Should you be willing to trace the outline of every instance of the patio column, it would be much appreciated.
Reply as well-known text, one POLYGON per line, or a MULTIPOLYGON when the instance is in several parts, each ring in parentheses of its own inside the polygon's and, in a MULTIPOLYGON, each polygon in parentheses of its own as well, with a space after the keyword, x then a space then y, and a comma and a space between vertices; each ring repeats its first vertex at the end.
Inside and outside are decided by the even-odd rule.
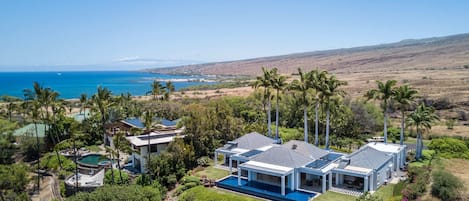
POLYGON ((283 176, 285 175, 281 176, 281 193, 284 197, 285 195, 285 176, 283 176))
POLYGON ((291 188, 290 186, 291 191, 294 191, 295 189, 295 171, 293 171, 291 175, 291 188))
POLYGON ((365 176, 364 179, 364 190, 363 188, 364 192, 367 192, 369 187, 368 182, 368 176, 365 176))
POLYGON ((335 181, 337 187, 339 184, 339 173, 336 173, 336 178, 335 179, 336 183, 335 181))
POLYGON ((328 184, 329 190, 332 186, 332 172, 330 172, 328 176, 329 176, 329 180, 328 184))
POLYGON ((300 174, 302 173, 298 172, 297 171, 295 182, 296 180, 296 189, 299 189, 299 186, 301 182, 300 179, 300 174))
POLYGON ((251 181, 251 175, 252 177, 251 173, 251 170, 248 170, 248 181, 251 181))
POLYGON ((326 191, 326 175, 323 175, 322 178, 322 187, 321 185, 322 189, 322 193, 325 193, 326 191))
POLYGON ((239 171, 237 173, 238 177, 238 185, 241 186, 241 170, 239 166, 238 166, 237 170, 239 171))
POLYGON ((231 176, 232 173, 232 161, 230 157, 228 157, 229 159, 229 170, 231 176))
POLYGON ((370 176, 370 180, 369 189, 370 191, 374 191, 374 175, 373 172, 370 176))

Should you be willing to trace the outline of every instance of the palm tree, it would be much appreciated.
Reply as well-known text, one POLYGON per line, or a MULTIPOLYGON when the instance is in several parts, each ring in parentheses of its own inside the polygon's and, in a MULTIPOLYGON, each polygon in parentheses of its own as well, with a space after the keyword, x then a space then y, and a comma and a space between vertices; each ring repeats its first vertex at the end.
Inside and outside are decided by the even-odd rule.
POLYGON ((388 102, 392 99, 395 94, 395 90, 394 86, 396 85, 397 81, 395 80, 388 80, 384 83, 380 81, 376 81, 377 85, 378 88, 369 90, 365 95, 365 96, 368 100, 372 99, 379 100, 383 101, 384 124, 384 143, 387 143, 387 118, 388 102))
POLYGON ((330 114, 331 106, 337 106, 338 99, 340 99, 346 93, 338 87, 348 84, 346 82, 338 80, 334 75, 332 75, 326 79, 324 84, 321 88, 321 98, 324 102, 326 110, 326 134, 325 145, 325 149, 329 149, 329 140, 330 114))
POLYGON ((421 158, 422 157, 422 153, 423 143, 422 136, 423 132, 427 131, 431 129, 431 126, 434 121, 439 120, 438 116, 434 114, 434 108, 432 107, 428 107, 426 106, 422 103, 410 114, 407 120, 410 127, 411 126, 415 126, 416 128, 417 133, 416 154, 416 158, 417 160, 421 158))
POLYGON ((319 139, 318 135, 319 131, 319 107, 320 105, 323 101, 322 97, 321 90, 326 81, 328 72, 326 71, 320 71, 319 68, 308 73, 309 76, 308 79, 312 88, 314 88, 316 92, 315 97, 316 104, 315 109, 315 145, 318 146, 319 144, 319 139))
POLYGON ((268 134, 268 136, 272 136, 271 129, 271 92, 270 90, 272 86, 272 81, 271 83, 272 77, 272 71, 267 69, 263 67, 262 69, 263 73, 262 76, 257 76, 256 81, 254 81, 251 85, 252 87, 256 89, 262 87, 264 88, 263 104, 264 112, 266 111, 265 106, 267 101, 268 107, 267 114, 268 134))
POLYGON ((130 146, 127 140, 126 140, 124 132, 118 132, 114 135, 113 142, 114 140, 114 145, 117 158, 118 167, 121 185, 122 184, 124 183, 123 180, 121 172, 120 163, 120 152, 129 153, 131 152, 130 146))
POLYGON ((304 74, 301 69, 302 68, 298 68, 298 71, 300 79, 296 79, 290 84, 289 89, 296 91, 300 93, 301 93, 301 103, 303 104, 304 114, 304 140, 307 144, 308 142, 308 125, 307 120, 308 122, 307 110, 309 103, 308 98, 307 100, 308 93, 311 89, 311 85, 308 78, 309 77, 308 73, 304 74))
POLYGON ((80 96, 80 103, 81 109, 80 107, 80 112, 81 114, 83 110, 84 118, 85 120, 86 118, 86 105, 88 100, 87 99, 87 94, 83 93, 80 96))
POLYGON ((279 74, 277 68, 274 68, 272 71, 272 75, 271 84, 273 89, 276 90, 276 138, 278 141, 279 137, 279 107, 280 91, 281 91, 285 88, 287 84, 286 81, 286 77, 279 74))
POLYGON ((156 100, 158 96, 162 94, 165 90, 164 86, 158 81, 156 80, 154 80, 151 86, 152 88, 152 90, 148 92, 147 91, 147 95, 149 93, 153 95, 153 99, 156 100))
POLYGON ((148 168, 150 163, 151 151, 150 137, 152 125, 153 125, 153 113, 150 111, 146 111, 148 112, 145 112, 143 117, 144 119, 145 132, 149 133, 148 134, 148 141, 147 154, 147 158, 148 160, 146 164, 147 170, 148 168))
POLYGON ((398 104, 399 109, 401 112, 401 122, 400 141, 400 145, 403 145, 404 138, 405 124, 405 113, 408 108, 411 104, 415 102, 415 99, 418 93, 418 91, 412 88, 407 85, 404 85, 399 87, 395 90, 395 94, 393 98, 398 104))
POLYGON ((97 90, 97 93, 93 95, 91 99, 95 108, 98 110, 101 116, 102 129, 103 135, 103 143, 105 146, 106 142, 106 133, 105 126, 107 118, 107 111, 110 106, 112 106, 111 94, 113 93, 106 88, 102 88, 100 85, 97 90))

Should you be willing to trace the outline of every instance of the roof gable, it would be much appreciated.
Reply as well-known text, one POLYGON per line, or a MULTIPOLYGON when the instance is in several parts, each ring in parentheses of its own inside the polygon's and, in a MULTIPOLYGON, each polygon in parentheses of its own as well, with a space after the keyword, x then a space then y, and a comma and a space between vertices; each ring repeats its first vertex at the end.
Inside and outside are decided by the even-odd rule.
POLYGON ((275 146, 268 150, 261 153, 253 158, 252 157, 252 161, 260 162, 274 165, 294 168, 304 166, 314 160, 301 154, 291 149, 283 147, 284 146, 275 146))
POLYGON ((252 132, 244 135, 234 140, 237 144, 236 148, 245 149, 250 150, 259 148, 274 144, 275 140, 260 134, 256 132, 252 132))
POLYGON ((307 143, 303 141, 293 140, 291 140, 286 143, 282 145, 284 147, 288 149, 291 149, 298 153, 304 155, 302 156, 308 157, 312 159, 318 159, 328 154, 329 152, 325 150, 319 148, 311 144, 307 143))

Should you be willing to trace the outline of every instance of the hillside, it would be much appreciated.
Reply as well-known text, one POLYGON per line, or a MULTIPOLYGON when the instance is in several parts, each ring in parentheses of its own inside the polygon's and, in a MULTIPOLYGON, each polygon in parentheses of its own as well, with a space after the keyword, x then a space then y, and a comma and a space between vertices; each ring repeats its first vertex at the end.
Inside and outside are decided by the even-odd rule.
POLYGON ((278 56, 249 59, 245 60, 221 62, 165 68, 151 69, 147 71, 156 73, 175 74, 199 74, 222 75, 248 75, 259 74, 262 67, 278 67, 281 73, 289 74, 295 72, 298 67, 308 70, 318 67, 334 72, 354 72, 404 70, 447 69, 457 69, 469 63, 469 34, 462 34, 451 36, 412 40, 405 40, 395 43, 353 48, 300 53, 278 56))

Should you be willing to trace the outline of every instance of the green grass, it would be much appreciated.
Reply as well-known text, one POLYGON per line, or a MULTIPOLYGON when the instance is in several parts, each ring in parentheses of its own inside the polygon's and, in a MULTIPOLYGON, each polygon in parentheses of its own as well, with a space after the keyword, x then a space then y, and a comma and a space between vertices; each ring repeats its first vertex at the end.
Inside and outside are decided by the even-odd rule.
POLYGON ((209 188, 206 188, 202 186, 198 186, 190 189, 186 191, 181 195, 179 200, 184 201, 194 200, 201 201, 210 201, 214 200, 221 201, 234 201, 232 200, 241 201, 255 201, 259 200, 252 197, 246 196, 241 194, 237 194, 226 191, 217 190, 209 188))
POLYGON ((96 145, 92 145, 90 146, 89 146, 84 147, 92 152, 97 152, 102 151, 100 147, 96 145))
MULTIPOLYGON (((404 142, 408 144, 416 144, 416 138, 408 137, 404 142)), ((426 147, 427 146, 430 144, 431 140, 429 140, 423 139, 423 143, 426 147)))
POLYGON ((358 198, 353 196, 343 194, 330 191, 327 191, 327 192, 314 199, 314 201, 354 201, 358 198))
POLYGON ((211 179, 220 179, 229 175, 229 171, 224 170, 216 168, 212 167, 214 166, 209 166, 207 167, 206 167, 201 171, 196 172, 195 175, 196 176, 201 177, 205 175, 206 176, 211 179))
POLYGON ((388 200, 386 199, 393 197, 393 192, 395 184, 387 184, 389 185, 384 185, 379 188, 374 194, 374 195, 378 196, 384 200, 388 200))

